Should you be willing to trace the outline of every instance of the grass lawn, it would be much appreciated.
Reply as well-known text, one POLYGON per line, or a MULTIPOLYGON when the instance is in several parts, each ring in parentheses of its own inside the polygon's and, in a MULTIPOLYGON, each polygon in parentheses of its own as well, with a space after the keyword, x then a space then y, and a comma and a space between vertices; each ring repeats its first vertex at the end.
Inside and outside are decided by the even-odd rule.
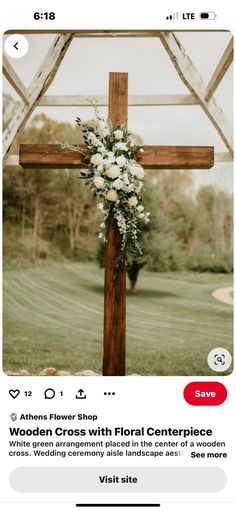
MULTIPOLYGON (((82 263, 54 263, 45 266, 26 269, 5 271, 4 280, 4 370, 26 369, 30 372, 38 372, 47 366, 74 372, 88 368, 101 373, 102 362, 103 288, 103 271, 92 264, 82 263)), ((213 298, 211 294, 215 289, 232 285, 231 275, 215 274, 175 273, 161 274, 142 271, 138 283, 138 292, 135 296, 127 292, 127 357, 126 370, 127 374, 136 373, 143 375, 195 375, 214 374, 207 365, 207 352, 216 347, 224 347, 232 352, 232 306, 226 305, 213 298)))

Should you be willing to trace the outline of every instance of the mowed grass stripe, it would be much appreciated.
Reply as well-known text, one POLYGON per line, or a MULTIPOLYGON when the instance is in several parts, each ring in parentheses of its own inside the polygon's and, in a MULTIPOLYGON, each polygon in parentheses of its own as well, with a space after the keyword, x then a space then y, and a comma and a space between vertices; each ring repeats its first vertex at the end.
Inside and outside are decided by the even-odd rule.
MULTIPOLYGON (((103 272, 93 264, 75 263, 59 264, 55 263, 47 266, 14 271, 7 271, 5 275, 4 326, 4 360, 6 369, 16 369, 25 368, 32 372, 50 365, 73 372, 87 368, 100 372, 102 364, 103 283, 103 272)), ((231 277, 223 275, 165 274, 148 273, 143 271, 140 275, 138 295, 134 296, 127 292, 127 373, 152 374, 210 374, 206 361, 208 352, 216 345, 232 349, 232 307, 213 300, 210 294, 215 288, 231 285, 231 277)))
MULTIPOLYGON (((76 308, 79 305, 83 309, 87 310, 95 314, 101 311, 103 307, 86 306, 84 302, 79 299, 78 294, 79 288, 77 288, 77 296, 74 300, 66 296, 65 293, 60 293, 52 288, 51 285, 43 286, 38 282, 31 280, 27 279, 27 275, 26 277, 17 276, 12 282, 9 282, 9 286, 13 286, 18 283, 22 287, 34 291, 38 298, 40 294, 45 300, 45 295, 48 295, 50 297, 50 301, 47 302, 51 304, 55 302, 57 307, 62 306, 64 310, 65 305, 69 308, 72 307, 76 308)), ((89 303, 93 293, 87 294, 83 292, 83 301, 87 298, 89 303)))
MULTIPOLYGON (((48 314, 50 310, 55 314, 56 312, 56 316, 60 317, 61 312, 65 313, 65 310, 63 306, 63 302, 59 299, 57 305, 53 304, 51 299, 51 292, 47 290, 47 293, 45 293, 45 297, 39 295, 38 290, 35 294, 34 300, 27 297, 30 289, 26 286, 21 285, 21 283, 14 282, 11 286, 11 291, 9 291, 9 296, 11 296, 12 291, 19 302, 20 300, 22 305, 26 304, 26 308, 29 304, 31 311, 37 312, 42 309, 45 314, 45 306, 47 309, 48 314)), ((77 304, 77 313, 80 312, 79 316, 83 317, 83 312, 86 311, 85 318, 91 317, 91 313, 95 314, 90 308, 78 301, 77 304), (82 308, 82 314, 80 313, 82 308)))
MULTIPOLYGON (((14 278, 16 279, 8 285, 14 290, 18 300, 20 299, 27 302, 26 307, 21 303, 21 309, 24 310, 24 306, 29 311, 34 313, 35 317, 42 317, 40 311, 43 305, 43 312, 46 304, 47 307, 47 315, 53 322, 58 321, 59 324, 64 325, 71 316, 71 306, 65 305, 66 301, 62 298, 56 299, 54 295, 57 294, 50 289, 39 290, 36 281, 34 286, 33 280, 29 282, 25 277, 24 280, 14 278), (37 289, 37 303, 27 299, 27 291, 37 289), (47 295, 51 299, 47 301, 45 299, 45 290, 49 291, 47 295), (62 310, 63 312, 64 320, 63 324, 60 320, 62 310), (64 310, 66 306, 69 310, 68 311, 64 310), (52 313, 48 314, 51 309, 52 313), (24 291, 23 296, 22 291, 24 291)), ((130 319, 131 326, 128 323, 128 334, 134 338, 142 339, 144 337, 136 334, 137 326, 143 326, 147 333, 151 335, 156 332, 156 328, 162 329, 160 328, 168 329, 172 336, 172 340, 176 340, 174 334, 177 328, 183 332, 191 334, 193 329, 187 327, 177 318, 171 316, 171 314, 165 316, 165 320, 163 323, 163 315, 155 314, 151 314, 155 321, 149 322, 147 327, 147 320, 141 320, 140 313, 137 315, 132 313, 130 319), (132 322, 133 316, 137 317, 136 322, 136 326, 132 328, 132 322)), ((77 314, 76 325, 70 321, 70 327, 75 327, 80 330, 78 327, 78 323, 82 321, 89 325, 87 329, 90 333, 96 334, 96 332, 90 328, 89 321, 91 317, 90 313, 97 314, 99 319, 101 319, 102 308, 98 313, 93 307, 84 306, 78 299, 77 302, 73 301, 73 307, 77 314), (87 312, 83 313, 83 308, 87 312)), ((207 325, 200 325, 205 331, 206 336, 209 332, 206 328, 207 325)), ((217 337, 221 337, 221 332, 218 331, 215 335, 217 337)), ((14 303, 16 308, 18 302, 18 301, 14 303)))
MULTIPOLYGON (((14 315, 22 322, 27 322, 30 326, 34 321, 34 328, 39 329, 43 329, 51 327, 54 328, 59 326, 68 331, 68 324, 65 320, 61 321, 60 317, 54 317, 49 314, 45 315, 45 311, 37 309, 29 310, 31 309, 26 308, 24 304, 20 304, 16 298, 11 297, 9 301, 9 305, 14 308, 14 315)), ((84 327, 80 324, 80 320, 74 323, 76 324, 70 323, 70 330, 74 329, 75 333, 82 332, 86 332, 86 334, 97 335, 97 329, 92 331, 91 327, 92 325, 88 323, 88 317, 83 318, 79 318, 79 320, 84 319, 84 327)))
POLYGON ((56 305, 52 304, 54 303, 52 296, 54 293, 50 289, 46 289, 40 295, 36 283, 29 288, 26 284, 26 279, 16 278, 10 282, 5 284, 5 288, 8 287, 8 293, 5 291, 6 301, 14 296, 15 298, 14 307, 20 306, 25 317, 29 313, 40 319, 43 317, 47 317, 52 321, 65 326, 68 328, 68 322, 72 328, 73 326, 78 329, 82 320, 88 331, 95 333, 90 327, 91 325, 90 318, 91 320, 91 314, 97 313, 99 319, 99 314, 90 307, 83 304, 80 299, 76 304, 74 300, 68 307, 70 312, 66 314, 64 303, 67 300, 62 300, 59 296, 56 301, 56 305), (72 304, 76 314, 72 314, 72 304), (60 321, 62 316, 64 319, 63 323, 60 321), (30 295, 33 298, 29 298, 30 295))

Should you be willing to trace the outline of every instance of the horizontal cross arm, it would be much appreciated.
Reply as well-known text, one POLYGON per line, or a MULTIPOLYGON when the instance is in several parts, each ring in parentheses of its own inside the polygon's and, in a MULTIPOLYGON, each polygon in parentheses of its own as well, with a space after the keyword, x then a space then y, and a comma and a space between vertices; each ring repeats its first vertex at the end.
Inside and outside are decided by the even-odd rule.
POLYGON ((210 146, 205 147, 199 146, 144 146, 144 152, 137 155, 137 160, 144 168, 151 169, 210 169, 214 164, 214 148, 210 146))
MULTIPOLYGON (((189 146, 144 146, 144 151, 137 156, 137 160, 144 168, 163 169, 206 169, 211 168, 214 164, 214 151, 213 147, 189 146)), ((68 147, 62 147, 57 144, 21 144, 19 162, 22 167, 27 168, 82 168, 86 167, 86 156, 89 152, 86 146, 80 146, 81 153, 68 147)))
POLYGON ((60 168, 84 168, 87 166, 86 161, 86 156, 89 152, 86 146, 80 146, 80 152, 69 147, 64 147, 58 144, 20 144, 19 161, 20 165, 24 168, 53 168, 57 169, 60 168))

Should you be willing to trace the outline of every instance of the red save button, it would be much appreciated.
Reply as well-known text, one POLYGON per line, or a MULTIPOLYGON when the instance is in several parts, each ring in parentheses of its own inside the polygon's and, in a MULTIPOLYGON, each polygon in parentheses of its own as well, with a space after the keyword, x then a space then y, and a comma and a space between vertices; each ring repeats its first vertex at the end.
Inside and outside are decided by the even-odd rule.
POLYGON ((222 384, 218 382, 192 382, 187 385, 184 390, 184 397, 187 402, 191 405, 196 406, 217 406, 221 404, 225 401, 227 396, 227 392, 226 387, 222 384))

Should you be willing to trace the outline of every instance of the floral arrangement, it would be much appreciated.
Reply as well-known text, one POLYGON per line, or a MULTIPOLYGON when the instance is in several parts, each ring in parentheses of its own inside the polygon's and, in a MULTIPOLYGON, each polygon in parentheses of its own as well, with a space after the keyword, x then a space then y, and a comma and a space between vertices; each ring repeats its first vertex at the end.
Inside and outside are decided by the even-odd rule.
POLYGON ((138 145, 132 140, 131 135, 124 125, 120 125, 113 128, 109 119, 105 120, 96 112, 96 121, 93 126, 83 123, 80 118, 76 117, 76 122, 81 128, 85 143, 90 153, 87 157, 88 165, 88 169, 82 171, 80 177, 85 180, 95 194, 98 201, 97 206, 103 213, 103 220, 100 226, 102 231, 99 234, 99 238, 105 240, 105 222, 111 212, 116 220, 122 239, 122 244, 121 248, 125 253, 126 262, 130 254, 137 255, 142 253, 138 240, 139 225, 141 220, 145 223, 149 223, 149 217, 150 213, 145 211, 142 201, 141 193, 143 188, 144 170, 135 159, 135 155, 143 150, 142 146, 138 145))

